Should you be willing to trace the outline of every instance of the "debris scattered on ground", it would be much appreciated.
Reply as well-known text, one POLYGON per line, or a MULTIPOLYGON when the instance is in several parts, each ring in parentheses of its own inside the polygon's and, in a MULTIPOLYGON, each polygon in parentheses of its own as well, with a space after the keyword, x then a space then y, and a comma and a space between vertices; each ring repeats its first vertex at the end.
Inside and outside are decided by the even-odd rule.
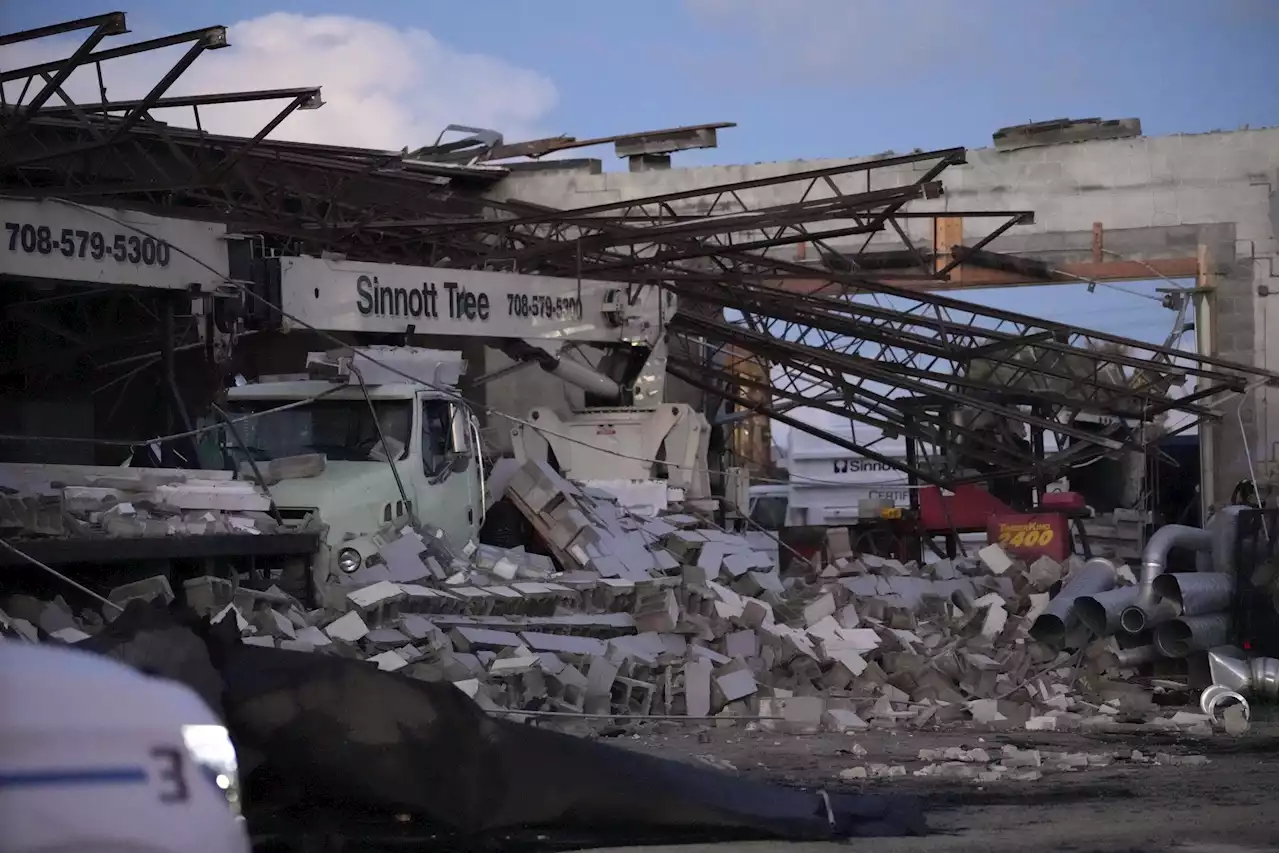
MULTIPOLYGON (((1124 752, 1061 752, 1005 745, 997 752, 981 748, 950 747, 918 750, 917 760, 922 765, 910 771, 911 776, 967 780, 979 783, 996 782, 1029 782, 1065 773, 1106 768, 1120 763, 1147 766, 1203 766, 1210 761, 1205 755, 1159 753, 1152 759, 1146 758, 1140 751, 1124 752)), ((839 778, 846 781, 905 776, 907 771, 901 767, 870 763, 844 769, 839 772, 839 778)))
MULTIPOLYGON (((847 534, 828 537, 831 562, 805 576, 782 577, 773 556, 744 536, 717 528, 695 504, 644 516, 630 512, 605 490, 576 486, 543 464, 530 462, 512 476, 507 492, 551 553, 468 544, 456 550, 429 529, 394 525, 379 535, 378 559, 359 572, 363 586, 333 587, 325 608, 309 609, 276 587, 254 591, 217 577, 199 577, 182 584, 186 603, 217 620, 234 619, 247 643, 364 659, 381 669, 429 681, 451 681, 486 708, 574 714, 702 717, 787 733, 935 726, 964 722, 1043 733, 1137 723, 1193 733, 1211 730, 1208 716, 1184 712, 1158 717, 1148 692, 1125 681, 1129 674, 1099 642, 1078 653, 1059 652, 1034 642, 1027 633, 1051 586, 1081 568, 1076 557, 1063 564, 1042 556, 1029 565, 988 544, 975 556, 922 565, 849 552, 847 534)), ((0 620, 21 637, 74 643, 95 632, 113 613, 73 612, 65 603, 10 596, 0 620)), ((1038 770, 1042 765, 979 750, 930 758, 938 773, 963 775, 1038 770)), ((124 485, 100 479, 91 485, 63 487, 63 503, 94 495, 98 524, 141 506, 124 485)), ((111 591, 111 601, 175 596, 166 579, 157 576, 111 591)), ((301 463, 269 472, 275 478, 312 470, 301 463)), ((142 478, 152 491, 185 487, 142 478)), ((259 518, 247 506, 233 508, 238 517, 259 518)))
MULTIPOLYGON (((256 484, 253 471, 245 471, 239 480, 231 471, 114 467, 11 464, 0 467, 0 534, 16 544, 29 539, 187 536, 198 535, 257 535, 280 532, 282 527, 271 514, 271 501, 266 491, 256 484)), ((324 471, 325 457, 319 453, 260 462, 257 470, 268 486, 286 479, 316 476, 324 471)), ((318 528, 319 520, 308 518, 289 526, 290 532, 318 528)))
POLYGON ((1227 733, 1233 735, 1241 735, 1249 731, 1250 725, 1248 714, 1243 706, 1232 706, 1223 712, 1223 724, 1227 733))

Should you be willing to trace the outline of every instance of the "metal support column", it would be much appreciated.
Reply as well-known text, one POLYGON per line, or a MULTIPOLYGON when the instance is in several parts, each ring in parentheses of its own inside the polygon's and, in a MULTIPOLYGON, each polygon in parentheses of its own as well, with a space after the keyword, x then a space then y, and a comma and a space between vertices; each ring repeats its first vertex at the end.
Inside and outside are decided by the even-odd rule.
MULTIPOLYGON (((162 393, 168 393, 169 405, 165 407, 164 426, 165 435, 189 431, 194 428, 177 384, 175 339, 176 333, 176 299, 181 297, 166 295, 161 302, 161 362, 164 387, 162 393)), ((173 467, 196 468, 200 466, 195 437, 188 437, 174 442, 167 442, 161 450, 163 464, 173 467)))

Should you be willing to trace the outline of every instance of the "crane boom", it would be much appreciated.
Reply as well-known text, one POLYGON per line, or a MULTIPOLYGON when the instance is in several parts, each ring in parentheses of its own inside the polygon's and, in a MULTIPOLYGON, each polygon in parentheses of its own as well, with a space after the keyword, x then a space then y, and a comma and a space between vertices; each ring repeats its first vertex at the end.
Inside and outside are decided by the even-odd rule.
POLYGON ((536 339, 614 345, 625 344, 648 345, 661 333, 675 306, 674 297, 653 286, 638 286, 614 282, 487 271, 343 261, 311 257, 279 258, 281 308, 295 319, 283 318, 284 329, 308 326, 329 331, 403 334, 410 326, 419 334, 506 339, 536 339))
POLYGON ((597 404, 652 409, 661 403, 665 372, 657 362, 665 356, 665 328, 676 307, 675 296, 657 286, 486 271, 387 264, 302 256, 268 259, 262 279, 278 283, 279 326, 282 331, 312 328, 328 332, 383 335, 421 334, 473 338, 501 351, 514 361, 535 364, 561 380, 583 389, 597 404), (588 344, 606 350, 597 368, 565 356, 565 345, 588 344))

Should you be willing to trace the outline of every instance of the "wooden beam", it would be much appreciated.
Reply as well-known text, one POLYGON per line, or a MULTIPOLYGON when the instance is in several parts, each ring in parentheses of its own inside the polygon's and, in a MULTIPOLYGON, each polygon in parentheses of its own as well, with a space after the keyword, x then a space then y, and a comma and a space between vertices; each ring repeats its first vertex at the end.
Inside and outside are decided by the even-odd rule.
MULTIPOLYGON (((934 236, 935 272, 942 270, 952 262, 951 247, 964 244, 964 219, 960 217, 940 217, 935 220, 934 236)), ((961 268, 957 268, 949 274, 948 278, 954 278, 961 268)))
MULTIPOLYGON (((748 417, 739 421, 732 427, 728 440, 730 448, 739 459, 746 461, 752 473, 759 474, 768 471, 772 465, 771 450, 771 421, 767 418, 748 417)), ((735 346, 727 346, 723 352, 729 361, 728 370, 746 380, 745 384, 737 386, 737 393, 753 404, 767 407, 772 403, 769 392, 757 389, 771 385, 768 363, 735 346)))
MULTIPOLYGON (((950 280, 891 278, 880 279, 882 283, 910 291, 932 292, 1005 287, 1021 287, 1058 284, 1078 284, 1084 281, 1111 282, 1153 280, 1162 278, 1179 279, 1195 279, 1200 273, 1200 264, 1197 257, 1162 259, 1143 262, 1122 260, 1098 262, 1063 263, 1057 266, 1059 274, 1051 280, 1028 279, 1009 272, 974 267, 963 264, 952 271, 950 280)), ((795 278, 781 280, 781 287, 791 292, 804 293, 823 292, 832 293, 836 290, 827 280, 795 278)))

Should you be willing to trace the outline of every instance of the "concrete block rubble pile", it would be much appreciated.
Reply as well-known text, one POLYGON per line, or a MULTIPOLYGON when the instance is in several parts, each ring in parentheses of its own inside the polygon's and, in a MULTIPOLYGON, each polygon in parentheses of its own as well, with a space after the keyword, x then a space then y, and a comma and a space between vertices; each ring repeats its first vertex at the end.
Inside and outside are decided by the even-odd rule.
MULTIPOLYGON (((281 529, 269 512, 272 503, 267 493, 251 480, 236 480, 230 471, 185 471, 179 470, 27 465, 5 465, 0 471, 0 535, 8 539, 72 537, 155 537, 189 535, 276 533, 281 529)), ((324 456, 309 454, 259 466, 268 483, 289 477, 314 476, 324 470, 324 456)), ((293 525, 291 531, 305 530, 305 526, 293 525)))
MULTIPOLYGON (((1112 639, 1089 643, 1078 652, 1035 640, 1032 629, 1059 602, 1050 593, 1096 575, 1098 561, 1038 559, 1028 565, 990 544, 973 557, 920 565, 850 553, 846 531, 833 529, 827 546, 833 562, 803 578, 781 577, 772 556, 689 512, 635 516, 599 491, 574 485, 544 465, 528 463, 513 477, 507 490, 561 563, 535 553, 468 544, 455 553, 426 529, 403 526, 382 536, 381 563, 360 571, 364 585, 341 587, 326 607, 309 610, 277 588, 256 592, 210 576, 185 582, 185 601, 216 620, 235 619, 246 643, 352 657, 411 677, 452 682, 486 708, 585 714, 688 716, 786 731, 856 731, 870 727, 929 726, 964 722, 1049 730, 1131 723, 1209 731, 1210 715, 1157 710, 1149 689, 1128 681, 1135 664, 1112 639)), ((76 642, 103 624, 101 613, 73 615, 62 600, 45 603, 15 595, 5 602, 0 620, 26 638, 76 642)), ((111 600, 174 595, 166 580, 159 576, 113 590, 111 600)))

